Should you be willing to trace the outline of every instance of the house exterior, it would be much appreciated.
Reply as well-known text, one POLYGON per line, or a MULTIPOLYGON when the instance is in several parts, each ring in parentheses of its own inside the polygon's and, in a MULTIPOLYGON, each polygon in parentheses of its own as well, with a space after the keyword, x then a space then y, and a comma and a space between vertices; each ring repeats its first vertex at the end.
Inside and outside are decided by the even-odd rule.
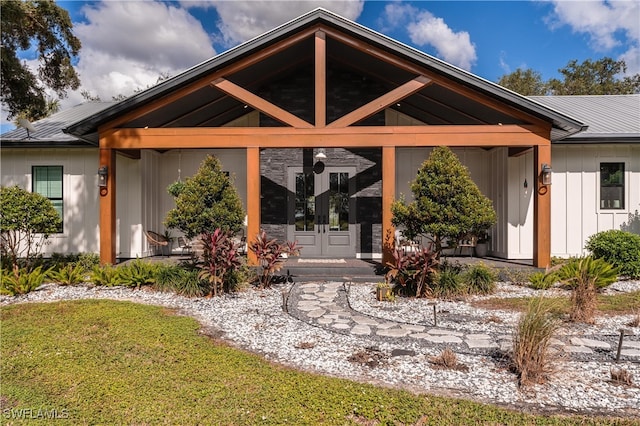
POLYGON ((551 254, 565 256, 582 253, 585 239, 595 232, 620 226, 640 203, 640 100, 639 96, 526 98, 323 9, 317 9, 121 102, 108 104, 84 104, 33 124, 37 131, 30 135, 22 128, 1 136, 2 185, 19 185, 29 189, 56 188, 46 195, 59 204, 64 220, 63 233, 54 235, 47 252, 99 252, 103 262, 115 263, 117 259, 151 255, 144 230, 164 231, 163 219, 174 202, 165 189, 173 182, 193 175, 206 154, 216 155, 232 178, 247 211, 247 235, 249 239, 261 229, 279 239, 298 240, 306 257, 350 257, 380 259, 389 256, 394 244, 390 204, 404 193, 410 199, 409 183, 434 146, 447 145, 459 156, 484 194, 492 199, 500 220, 492 230, 490 255, 510 259, 532 259, 535 266, 548 266, 551 254), (552 166, 552 184, 545 184, 541 178, 543 166, 552 166), (98 169, 103 171, 104 186, 99 187, 98 169))

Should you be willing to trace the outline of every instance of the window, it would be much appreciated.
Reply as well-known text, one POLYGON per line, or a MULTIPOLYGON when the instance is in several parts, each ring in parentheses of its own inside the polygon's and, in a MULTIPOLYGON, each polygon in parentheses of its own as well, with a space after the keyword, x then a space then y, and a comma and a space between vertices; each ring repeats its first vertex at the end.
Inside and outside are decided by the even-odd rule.
MULTIPOLYGON (((33 166, 32 170, 33 182, 33 191, 47 197, 52 203, 54 207, 62 219, 64 218, 63 213, 63 166, 33 166)), ((59 233, 63 232, 62 224, 58 231, 59 233)))
POLYGON ((600 163, 600 209, 611 209, 620 210, 625 209, 625 164, 621 162, 600 163))

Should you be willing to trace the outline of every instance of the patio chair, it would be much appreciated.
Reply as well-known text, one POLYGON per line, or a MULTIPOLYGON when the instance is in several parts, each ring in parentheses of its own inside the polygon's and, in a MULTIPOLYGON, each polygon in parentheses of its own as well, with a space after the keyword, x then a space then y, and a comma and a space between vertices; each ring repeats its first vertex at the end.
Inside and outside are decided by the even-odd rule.
POLYGON ((191 254, 193 246, 191 241, 186 237, 182 236, 177 238, 178 248, 182 250, 181 255, 187 254, 191 254))
POLYGON ((474 251, 477 244, 477 236, 473 235, 467 235, 459 240, 454 251, 454 255, 457 250, 459 250, 458 254, 462 256, 462 251, 464 247, 470 248, 470 257, 473 257, 474 251))
POLYGON ((404 237, 401 230, 395 230, 395 241, 396 247, 402 250, 404 254, 417 252, 420 251, 420 245, 417 241, 408 239, 404 237))
MULTIPOLYGON (((164 255, 164 247, 169 248, 169 240, 164 236, 153 231, 145 230, 144 232, 147 239, 148 245, 154 249, 160 249, 161 255, 164 255)), ((171 250, 167 250, 167 256, 168 258, 171 250)))

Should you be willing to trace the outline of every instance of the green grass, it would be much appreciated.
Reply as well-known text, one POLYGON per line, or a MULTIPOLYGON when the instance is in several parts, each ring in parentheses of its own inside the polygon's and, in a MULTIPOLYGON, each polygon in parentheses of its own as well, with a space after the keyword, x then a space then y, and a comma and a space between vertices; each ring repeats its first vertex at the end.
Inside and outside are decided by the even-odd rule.
MULTIPOLYGON (((602 313, 615 315, 630 314, 635 314, 640 308, 640 291, 611 295, 597 295, 597 309, 602 313)), ((524 311, 533 297, 519 297, 517 298, 503 298, 487 299, 476 302, 473 305, 490 309, 496 309, 524 311)), ((553 311, 560 313, 568 313, 570 308, 569 297, 556 297, 554 298, 548 298, 557 306, 553 311)))
MULTIPOLYGON (((69 418, 58 420, 54 424, 125 424, 306 425, 368 424, 366 420, 377 420, 381 424, 493 424, 633 424, 630 420, 572 417, 537 417, 472 402, 438 397, 420 396, 406 392, 304 373, 271 364, 258 356, 228 347, 199 333, 199 325, 195 320, 174 315, 166 309, 125 302, 87 300, 57 303, 12 305, 1 309, 2 330, 1 351, 2 386, 0 391, 4 420, 11 409, 56 410, 69 418)), ((39 420, 31 420, 37 424, 46 424, 39 420)))

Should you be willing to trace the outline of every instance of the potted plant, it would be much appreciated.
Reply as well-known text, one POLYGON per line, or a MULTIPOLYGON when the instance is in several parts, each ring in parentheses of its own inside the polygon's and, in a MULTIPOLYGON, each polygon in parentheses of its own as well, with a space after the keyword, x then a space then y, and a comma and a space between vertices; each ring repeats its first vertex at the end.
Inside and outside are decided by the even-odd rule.
POLYGON ((490 236, 486 230, 480 231, 477 235, 477 240, 475 248, 476 257, 483 258, 487 256, 488 252, 488 244, 490 240, 490 236))
POLYGON ((376 300, 381 301, 387 301, 391 300, 391 288, 388 282, 379 282, 376 286, 376 300))

